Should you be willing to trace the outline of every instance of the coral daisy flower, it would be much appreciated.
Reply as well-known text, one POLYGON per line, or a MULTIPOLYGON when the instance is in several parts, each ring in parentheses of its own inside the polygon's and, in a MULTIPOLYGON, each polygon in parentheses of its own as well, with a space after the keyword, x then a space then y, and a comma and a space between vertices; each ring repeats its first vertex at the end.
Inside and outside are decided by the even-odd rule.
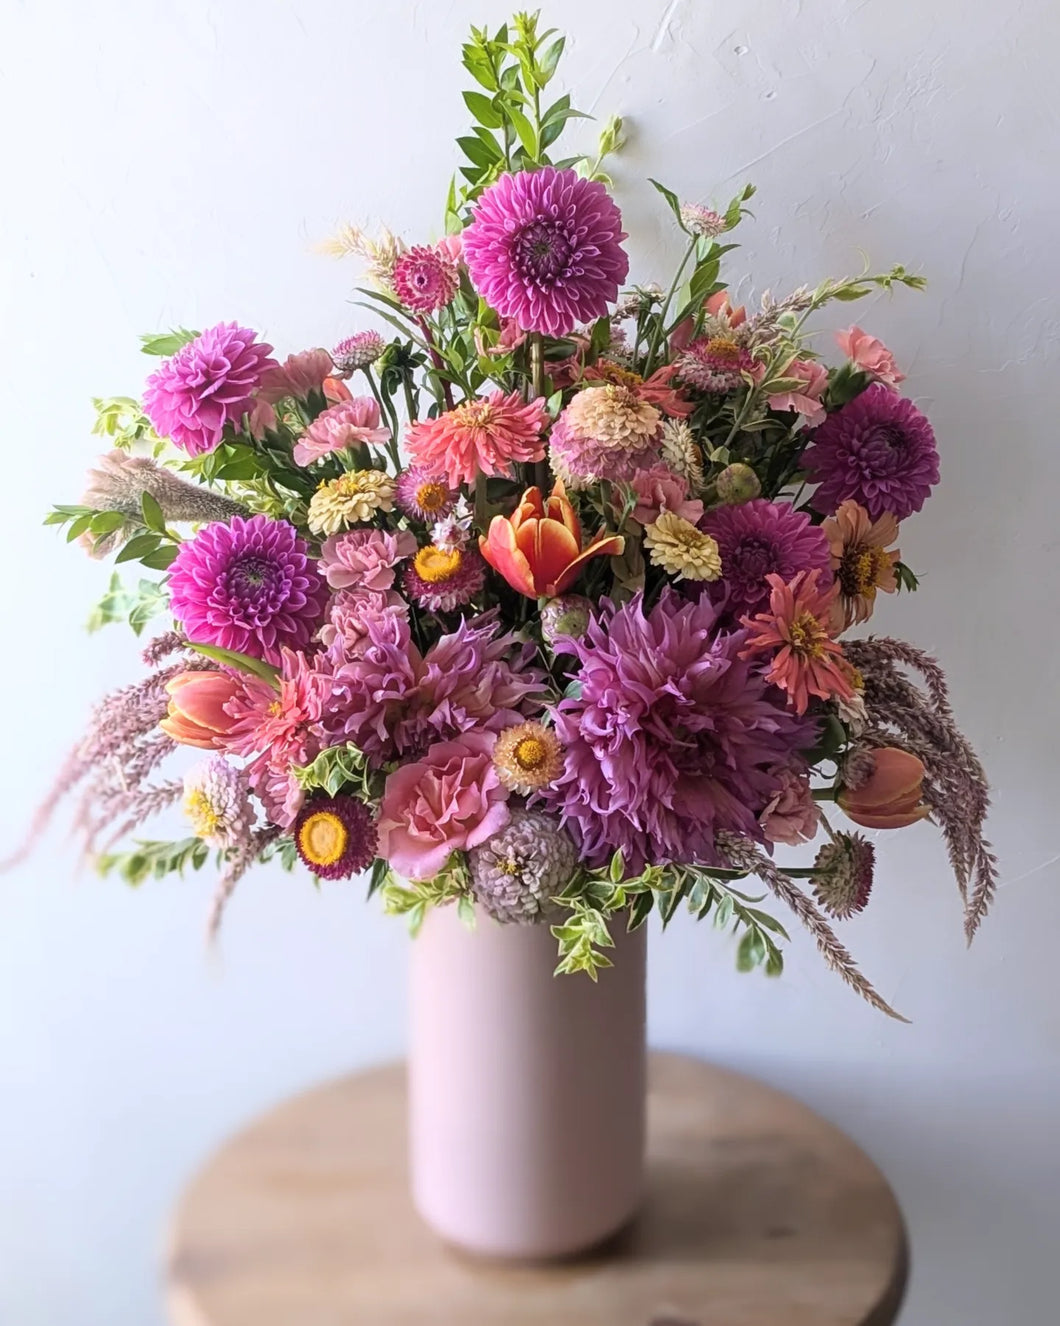
POLYGON ((468 401, 434 419, 421 421, 411 426, 406 436, 408 451, 416 463, 433 473, 444 475, 450 486, 473 483, 478 472, 490 476, 511 477, 513 462, 533 463, 544 459, 545 451, 541 434, 547 422, 547 409, 541 398, 525 403, 517 391, 508 395, 496 390, 486 398, 468 401))
POLYGON ((831 636, 839 585, 834 583, 825 591, 818 588, 819 568, 799 572, 787 585, 776 573, 766 577, 771 587, 769 612, 743 618, 743 624, 752 632, 740 657, 748 658, 760 653, 773 653, 766 679, 786 692, 793 709, 800 715, 806 712, 810 697, 850 699, 854 693, 841 647, 831 636))
POLYGON ((886 511, 874 522, 867 511, 852 499, 840 503, 835 516, 824 521, 821 528, 828 541, 831 564, 840 588, 840 605, 843 611, 845 626, 866 621, 872 614, 877 591, 894 592, 898 586, 894 566, 900 560, 900 549, 888 547, 898 538, 899 525, 892 513, 886 511))

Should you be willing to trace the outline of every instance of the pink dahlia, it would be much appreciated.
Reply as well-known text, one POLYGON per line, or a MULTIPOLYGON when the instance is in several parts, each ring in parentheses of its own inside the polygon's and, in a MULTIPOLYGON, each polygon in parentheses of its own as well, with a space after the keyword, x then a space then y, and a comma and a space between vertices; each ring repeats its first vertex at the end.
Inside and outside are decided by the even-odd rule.
POLYGON ((188 638, 198 644, 211 644, 278 664, 283 647, 302 649, 309 643, 323 615, 327 589, 310 556, 308 545, 289 523, 260 514, 246 519, 234 516, 230 523, 212 522, 182 544, 170 571, 169 585, 173 615, 181 622, 188 638))
POLYGON ((390 436, 390 430, 380 426, 380 408, 373 397, 357 397, 336 404, 323 411, 308 428, 293 448, 293 458, 296 464, 306 466, 329 454, 368 443, 378 444, 386 442, 390 436))
POLYGON ((327 620, 320 629, 319 638, 326 651, 331 666, 338 666, 358 656, 368 638, 370 622, 379 622, 388 614, 408 622, 408 606, 404 599, 393 590, 382 591, 350 588, 341 590, 333 596, 328 606, 327 620))
POLYGON ((909 400, 900 397, 881 383, 875 383, 830 416, 816 430, 802 460, 810 481, 819 484, 813 498, 815 508, 826 516, 836 512, 841 502, 851 498, 865 508, 873 521, 888 511, 899 521, 920 510, 939 477, 939 462, 934 433, 928 420, 909 400))
POLYGON ((432 473, 444 475, 449 486, 474 482, 477 473, 493 476, 511 477, 513 462, 530 463, 542 460, 545 454, 542 433, 548 418, 545 402, 539 398, 525 403, 517 391, 507 395, 498 390, 483 399, 468 401, 434 419, 420 421, 409 427, 406 437, 408 451, 417 465, 432 473))
POLYGON ((459 286, 459 274, 456 264, 446 252, 436 247, 416 246, 403 253, 395 263, 391 280, 395 295, 408 310, 421 315, 435 312, 451 302, 459 286))
POLYGON ((829 541, 821 527, 813 525, 806 514, 795 510, 790 503, 756 499, 739 505, 714 508, 702 520, 700 527, 716 539, 722 566, 722 576, 712 589, 713 597, 735 618, 762 610, 767 605, 771 590, 767 577, 777 575, 787 583, 800 571, 817 568, 825 585, 831 580, 829 541))
POLYGON ((502 786, 491 757, 496 738, 493 733, 469 732, 458 739, 434 745, 422 760, 400 767, 387 778, 379 813, 379 852, 397 872, 413 880, 429 879, 441 870, 452 853, 480 845, 508 823, 507 790, 502 786))
POLYGON ((144 410, 155 431, 192 457, 216 449, 228 424, 238 431, 244 415, 251 412, 256 393, 267 371, 278 367, 271 357, 272 346, 257 341, 255 333, 232 322, 208 329, 183 346, 148 378, 143 397, 144 410))
POLYGON ((799 381, 801 385, 784 392, 769 395, 766 400, 769 408, 779 412, 793 411, 803 416, 810 426, 816 426, 825 419, 826 413, 821 398, 828 384, 828 373, 824 366, 815 361, 795 359, 784 371, 784 376, 799 381))
POLYGON ((606 602, 582 639, 562 642, 581 666, 569 670, 581 687, 578 696, 562 700, 554 709, 556 734, 566 748, 565 770, 557 785, 541 795, 562 817, 589 865, 603 865, 617 848, 622 851, 627 871, 639 872, 646 863, 687 862, 717 864, 716 835, 724 830, 762 841, 758 816, 779 791, 778 766, 790 765, 794 753, 812 744, 816 725, 796 718, 783 704, 783 697, 740 655, 745 633, 719 631, 715 608, 708 600, 688 601, 669 589, 647 613, 640 595, 618 609, 606 602))
POLYGON ((363 528, 327 538, 323 544, 319 565, 331 589, 360 588, 385 592, 393 586, 398 562, 415 554, 417 547, 415 537, 410 531, 389 531, 372 528, 363 528))
POLYGON ((559 337, 606 314, 628 272, 628 258, 620 243, 625 239, 620 212, 601 184, 579 177, 574 170, 548 166, 534 171, 506 174, 482 193, 473 210, 473 220, 463 233, 463 251, 473 285, 501 318, 514 318, 522 329, 559 337))

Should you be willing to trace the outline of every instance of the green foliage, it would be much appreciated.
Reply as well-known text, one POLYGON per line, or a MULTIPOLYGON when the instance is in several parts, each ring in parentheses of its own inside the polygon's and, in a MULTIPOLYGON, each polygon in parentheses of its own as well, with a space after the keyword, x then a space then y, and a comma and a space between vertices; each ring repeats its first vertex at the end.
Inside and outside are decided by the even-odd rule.
POLYGON ((291 872, 299 862, 298 852, 293 838, 288 836, 281 836, 266 844, 262 850, 258 859, 263 863, 277 861, 285 871, 291 872))
POLYGON ((894 564, 898 591, 914 592, 919 588, 919 578, 908 565, 901 561, 894 564))
POLYGON ((137 400, 129 397, 92 398, 92 405, 96 412, 96 419, 91 430, 94 434, 107 438, 114 446, 129 451, 136 443, 149 445, 155 457, 164 450, 167 443, 156 434, 137 400))
POLYGON ((470 878, 465 855, 461 852, 454 852, 443 870, 428 881, 402 881, 383 863, 377 880, 374 867, 370 892, 380 889, 384 903, 384 911, 390 915, 403 915, 407 917, 410 931, 413 935, 418 933, 430 908, 455 903, 466 922, 473 920, 474 912, 470 889, 470 878))
POLYGON ((378 790, 379 775, 374 775, 362 751, 352 743, 325 749, 306 767, 293 766, 291 771, 301 787, 306 791, 321 790, 332 796, 344 791, 368 801, 378 790))
POLYGON ((200 838, 192 837, 176 841, 137 841, 133 851, 100 855, 95 865, 101 876, 116 874, 132 886, 137 886, 150 878, 158 879, 174 873, 182 877, 187 869, 200 870, 210 857, 210 846, 200 838))
POLYGON ((152 356, 167 357, 176 353, 182 346, 195 339, 201 333, 183 328, 175 328, 166 333, 155 333, 141 334, 140 339, 142 352, 152 356))
POLYGON ((86 629, 93 632, 110 623, 127 622, 137 636, 141 634, 147 622, 164 610, 168 602, 168 596, 165 590, 158 582, 141 579, 135 588, 125 588, 119 574, 114 572, 106 592, 94 608, 86 625, 86 629))
POLYGON ((263 660, 217 646, 191 643, 189 647, 204 657, 221 664, 233 667, 256 676, 274 686, 278 685, 279 670, 263 660))

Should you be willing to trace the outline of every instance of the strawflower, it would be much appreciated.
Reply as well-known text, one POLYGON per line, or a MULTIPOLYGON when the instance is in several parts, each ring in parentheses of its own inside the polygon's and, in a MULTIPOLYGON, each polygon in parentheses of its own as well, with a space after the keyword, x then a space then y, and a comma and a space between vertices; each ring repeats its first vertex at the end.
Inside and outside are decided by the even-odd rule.
POLYGON ((900 560, 900 549, 888 547, 899 537, 898 523, 891 513, 885 512, 874 522, 865 510, 851 499, 840 504, 834 516, 824 521, 821 528, 828 542, 831 565, 840 589, 840 604, 846 626, 868 620, 872 613, 877 592, 894 593, 897 587, 895 564, 900 560))
POLYGON ((395 485, 393 479, 383 471, 373 470, 354 470, 333 480, 322 482, 310 501, 307 518, 308 528, 317 535, 332 535, 351 525, 370 521, 378 511, 388 512, 393 509, 395 485))
POLYGON ((682 224, 691 234, 712 239, 725 232, 728 227, 724 216, 712 209, 696 203, 685 203, 680 206, 680 217, 682 224))
POLYGON ((386 344, 382 336, 375 330, 364 330, 343 339, 334 348, 331 355, 337 373, 340 377, 349 378, 356 370, 366 368, 376 361, 384 352, 386 344))
POLYGON ((401 255, 394 264, 391 281, 395 295, 406 308, 419 315, 434 313, 451 302, 459 286, 459 275, 456 265, 446 253, 437 248, 416 245, 401 255))
POLYGON ((431 473, 444 475, 450 487, 473 483, 477 474, 511 477, 513 463, 532 463, 543 459, 545 454, 542 433, 548 418, 544 400, 538 398, 526 403, 516 390, 507 396, 498 389, 485 398, 469 401, 430 420, 419 421, 410 427, 406 435, 407 448, 414 462, 431 473))
POLYGON ((691 342, 676 361, 676 374, 681 381, 702 392, 715 395, 727 394, 744 387, 747 377, 755 377, 759 368, 749 349, 746 335, 726 328, 716 334, 699 338, 691 342))
POLYGON ((411 518, 430 524, 449 514, 456 504, 458 496, 444 475, 432 472, 429 468, 422 466, 413 466, 402 471, 397 479, 395 489, 395 502, 399 510, 411 518))
POLYGON ((293 838, 300 859, 315 876, 326 879, 343 879, 367 868, 375 858, 378 840, 377 830, 369 810, 361 800, 349 795, 327 796, 315 795, 303 805, 293 826, 293 838))
POLYGON ((445 549, 430 545, 419 551, 404 572, 402 583, 406 594, 418 605, 432 612, 449 612, 467 604, 481 591, 485 583, 486 567, 480 555, 472 549, 449 548, 445 549))
POLYGON ((552 785, 563 772, 563 747, 554 732, 539 722, 529 721, 504 730, 499 735, 493 754, 493 760, 502 784, 511 791, 527 795, 552 785))

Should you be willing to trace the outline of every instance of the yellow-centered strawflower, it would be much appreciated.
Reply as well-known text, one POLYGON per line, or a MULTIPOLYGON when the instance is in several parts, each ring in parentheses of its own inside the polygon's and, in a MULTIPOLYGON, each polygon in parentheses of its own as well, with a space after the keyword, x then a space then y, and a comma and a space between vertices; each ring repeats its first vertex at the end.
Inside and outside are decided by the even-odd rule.
POLYGON ((319 535, 334 534, 351 525, 370 521, 378 509, 388 513, 393 509, 394 481, 389 475, 377 470, 357 470, 322 483, 310 501, 307 522, 310 530, 319 535))
POLYGON ((700 581, 715 581, 721 576, 722 566, 717 543, 714 538, 698 529, 693 523, 665 509, 653 524, 645 529, 645 541, 652 563, 677 578, 700 581))
POLYGON ((525 795, 553 784, 563 772, 564 762, 562 745, 553 731, 540 723, 529 721, 507 729, 500 734, 493 752, 493 761, 500 782, 508 789, 525 795))

